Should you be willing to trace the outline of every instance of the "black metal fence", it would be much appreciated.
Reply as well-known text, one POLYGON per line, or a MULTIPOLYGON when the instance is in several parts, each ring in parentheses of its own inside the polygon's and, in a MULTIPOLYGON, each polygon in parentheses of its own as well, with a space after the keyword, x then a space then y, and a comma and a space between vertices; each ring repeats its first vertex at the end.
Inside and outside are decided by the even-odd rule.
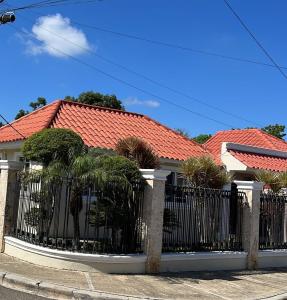
POLYGON ((182 186, 174 186, 166 185, 166 191, 164 221, 163 246, 163 252, 178 252, 203 251, 242 250, 242 224, 243 208, 245 201, 245 194, 237 191, 236 186, 232 185, 232 191, 226 191, 211 189, 205 189, 182 186))
POLYGON ((111 182, 99 188, 99 185, 92 182, 73 179, 60 178, 49 180, 39 176, 32 176, 28 178, 20 177, 21 188, 17 220, 10 234, 24 241, 49 248, 89 253, 117 253, 122 254, 142 252, 142 222, 144 183, 140 182, 132 184, 132 188, 127 190, 122 184, 111 182))
POLYGON ((259 249, 287 249, 287 195, 279 194, 269 192, 267 193, 262 193, 260 199, 260 219, 259 242, 259 249))

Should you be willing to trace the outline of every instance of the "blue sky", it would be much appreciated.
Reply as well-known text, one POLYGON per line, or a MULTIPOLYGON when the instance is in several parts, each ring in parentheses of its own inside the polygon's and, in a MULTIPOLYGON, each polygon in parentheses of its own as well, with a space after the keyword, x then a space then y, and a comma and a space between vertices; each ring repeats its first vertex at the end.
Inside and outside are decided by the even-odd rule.
MULTIPOLYGON (((28 103, 43 95, 50 102, 68 95, 77 96, 81 91, 92 90, 115 95, 125 103, 127 110, 146 114, 172 128, 183 128, 193 136, 203 133, 213 133, 219 130, 277 123, 286 124, 287 111, 286 107, 287 81, 275 68, 240 62, 159 46, 121 37, 79 26, 76 22, 197 49, 269 63, 268 60, 243 29, 221 0, 179 0, 175 1, 157 0, 105 0, 92 4, 63 6, 22 11, 17 13, 16 27, 22 30, 17 32, 10 25, 0 26, 1 48, 1 112, 11 121, 20 108, 28 108, 28 103), (215 110, 157 86, 124 70, 104 62, 90 52, 95 53, 193 97, 250 121, 250 123, 215 110), (74 56, 78 59, 128 83, 150 92, 155 96, 148 95, 105 76, 88 67, 62 55, 59 49, 74 56), (162 101, 162 98, 224 123, 228 126, 198 116, 162 101)), ((251 1, 229 0, 233 6, 280 65, 287 67, 287 23, 286 16, 287 4, 285 0, 269 1, 255 0, 251 1)), ((38 0, 5 0, 6 4, 19 6, 38 0)))

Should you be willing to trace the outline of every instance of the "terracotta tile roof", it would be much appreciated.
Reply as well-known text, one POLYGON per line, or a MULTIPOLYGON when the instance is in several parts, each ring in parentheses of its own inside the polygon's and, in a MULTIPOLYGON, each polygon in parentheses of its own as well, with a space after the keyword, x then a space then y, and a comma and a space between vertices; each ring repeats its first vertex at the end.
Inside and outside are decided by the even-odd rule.
POLYGON ((220 153, 221 155, 221 146, 223 142, 230 142, 235 143, 257 147, 262 148, 281 151, 287 151, 287 142, 277 138, 259 129, 245 129, 241 130, 232 130, 220 131, 208 140, 204 145, 205 148, 213 154, 217 163, 221 164, 220 153))
MULTIPOLYGON (((201 156, 209 153, 203 147, 155 121, 146 116, 138 114, 100 107, 98 107, 65 101, 56 101, 12 123, 12 125, 26 137, 45 128, 68 128, 73 130, 81 136, 87 146, 113 149, 118 139, 130 136, 136 136, 141 138, 151 145, 157 154, 161 157, 179 160, 183 160, 191 156, 201 156)), ((0 142, 5 142, 23 139, 10 127, 6 126, 0 129, 0 142)))
POLYGON ((279 171, 287 171, 287 159, 285 158, 271 156, 253 153, 242 152, 240 151, 230 150, 229 152, 236 158, 246 165, 248 168, 262 169, 281 172, 279 171))
POLYGON ((0 128, 0 143, 7 142, 11 142, 21 140, 32 135, 32 134, 41 130, 48 127, 51 121, 55 115, 62 101, 56 101, 23 117, 11 123, 11 124, 16 130, 14 130, 11 126, 7 125, 0 128), (21 135, 15 131, 18 130, 21 134, 21 135))

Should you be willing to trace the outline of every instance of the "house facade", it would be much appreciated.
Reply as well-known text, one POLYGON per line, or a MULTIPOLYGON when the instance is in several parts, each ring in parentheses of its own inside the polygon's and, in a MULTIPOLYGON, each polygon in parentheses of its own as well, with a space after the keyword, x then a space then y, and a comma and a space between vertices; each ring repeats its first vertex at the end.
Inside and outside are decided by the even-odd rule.
MULTIPOLYGON (((25 139, 35 133, 47 128, 65 128, 73 130, 81 136, 86 146, 91 147, 109 149, 114 149, 119 139, 131 136, 135 136, 140 138, 147 142, 154 150, 160 158, 161 169, 169 170, 174 172, 178 172, 180 168, 180 163, 189 157, 197 157, 208 154, 208 151, 198 144, 184 137, 175 131, 163 125, 144 115, 101 107, 97 107, 74 102, 58 100, 35 111, 11 123, 11 126, 7 125, 0 128, 0 159, 17 161, 22 160, 21 147, 25 139)), ((38 165, 32 162, 31 167, 35 169, 38 165)), ((176 182, 176 177, 173 173, 173 182, 176 182)))
POLYGON ((280 172, 287 171, 287 144, 285 141, 275 137, 259 129, 245 129, 241 130, 232 130, 220 131, 210 138, 204 145, 205 149, 211 153, 217 164, 224 166, 228 172, 232 174, 235 179, 240 180, 254 180, 254 174, 259 170, 268 170, 276 172, 280 172))
MULTIPOLYGON (((7 125, 0 128, 0 159, 4 160, 19 161, 23 160, 21 149, 24 140, 33 134, 47 128, 65 128, 73 130, 81 136, 86 146, 95 148, 114 149, 119 139, 134 136, 141 138, 149 144, 160 158, 160 169, 172 171, 168 179, 170 183, 178 184, 181 179, 178 175, 181 163, 188 158, 209 155, 214 159, 217 164, 222 166, 238 180, 253 180, 255 172, 261 169, 279 172, 287 171, 287 143, 258 129, 233 130, 219 131, 202 146, 154 120, 145 115, 107 108, 88 105, 69 101, 57 100, 7 125)), ((39 164, 32 162, 27 162, 32 169, 38 168, 39 164)))

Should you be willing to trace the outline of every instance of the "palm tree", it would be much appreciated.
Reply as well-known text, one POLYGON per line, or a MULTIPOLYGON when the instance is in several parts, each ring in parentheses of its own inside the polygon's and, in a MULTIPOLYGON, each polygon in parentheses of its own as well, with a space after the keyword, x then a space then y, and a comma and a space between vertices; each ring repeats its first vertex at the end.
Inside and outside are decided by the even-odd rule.
POLYGON ((279 192, 282 188, 286 188, 287 186, 287 171, 279 173, 280 172, 276 172, 265 170, 261 170, 257 172, 256 176, 256 180, 260 182, 262 182, 269 186, 271 190, 275 193, 279 192))
POLYGON ((100 227, 104 225, 112 229, 112 243, 115 243, 116 232, 120 229, 122 230, 122 240, 128 237, 131 232, 125 232, 125 228, 129 228, 132 226, 123 226, 126 222, 135 223, 129 221, 134 220, 132 215, 135 211, 135 205, 133 189, 133 182, 141 180, 141 175, 135 163, 124 157, 116 156, 109 156, 105 155, 94 157, 87 154, 83 154, 75 159, 68 167, 60 162, 54 162, 45 169, 44 173, 46 179, 67 178, 71 185, 71 192, 69 205, 71 214, 73 218, 74 231, 73 245, 76 251, 79 247, 80 235, 80 230, 79 215, 83 208, 83 203, 82 199, 84 191, 95 186, 97 190, 101 190, 103 197, 100 194, 97 200, 96 211, 92 213, 93 217, 90 224, 100 227))
POLYGON ((117 142, 116 147, 116 152, 120 155, 126 157, 131 160, 136 162, 139 168, 146 169, 155 169, 159 167, 159 158, 149 144, 137 137, 126 137, 128 138, 121 139, 117 142))
POLYGON ((227 183, 231 180, 230 179, 227 173, 224 169, 219 166, 215 164, 214 160, 209 156, 202 156, 197 158, 193 157, 189 158, 183 162, 181 168, 183 174, 187 181, 190 185, 195 187, 212 188, 220 189, 227 183))

